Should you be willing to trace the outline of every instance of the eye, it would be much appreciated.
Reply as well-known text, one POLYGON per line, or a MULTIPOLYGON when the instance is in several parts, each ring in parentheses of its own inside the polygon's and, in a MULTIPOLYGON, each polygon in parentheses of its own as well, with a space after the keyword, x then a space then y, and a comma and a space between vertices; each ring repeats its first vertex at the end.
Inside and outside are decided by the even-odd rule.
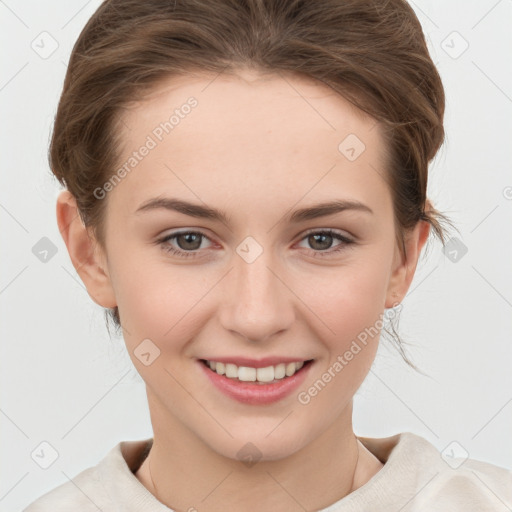
POLYGON ((201 247, 201 243, 202 239, 208 239, 204 233, 192 231, 183 231, 181 232, 175 233, 168 235, 157 242, 161 245, 162 249, 167 252, 182 257, 195 257, 198 253, 190 251, 198 251, 201 247), (177 249, 168 243, 170 241, 176 239, 179 249, 177 249))
POLYGON ((309 231, 302 240, 306 240, 309 245, 314 249, 314 257, 327 257, 346 249, 351 244, 355 243, 353 240, 331 229, 324 229, 326 230, 309 231), (341 242, 334 249, 330 250, 333 240, 337 240, 341 242))
MULTIPOLYGON (((181 231, 183 232, 172 233, 157 241, 165 252, 181 257, 188 258, 197 256, 201 247, 203 239, 210 240, 204 233, 196 231, 181 231), (175 240, 178 248, 175 247, 168 242, 175 240)), ((323 230, 311 231, 304 236, 301 240, 306 240, 313 250, 314 257, 326 257, 343 250, 355 242, 349 238, 331 229, 325 229, 323 230), (334 239, 340 242, 334 249, 329 250, 334 239)))

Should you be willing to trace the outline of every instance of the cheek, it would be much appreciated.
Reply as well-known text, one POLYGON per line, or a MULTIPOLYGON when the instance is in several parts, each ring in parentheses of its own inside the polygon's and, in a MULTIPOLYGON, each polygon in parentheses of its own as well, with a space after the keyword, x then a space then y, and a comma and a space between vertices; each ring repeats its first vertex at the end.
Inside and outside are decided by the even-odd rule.
POLYGON ((168 265, 162 260, 141 263, 143 258, 132 257, 129 259, 119 259, 113 281, 118 306, 125 330, 125 339, 128 345, 133 348, 144 339, 149 338, 162 348, 165 341, 165 351, 170 349, 174 352, 180 349, 179 340, 183 344, 194 336, 194 331, 199 322, 194 322, 194 309, 208 291, 208 281, 199 277, 197 267, 168 265))
POLYGON ((316 292, 309 292, 307 303, 320 319, 321 326, 316 334, 323 344, 328 357, 320 359, 317 370, 301 389, 297 397, 300 407, 313 416, 322 415, 328 424, 332 422, 348 404, 368 374, 377 352, 379 336, 383 325, 382 318, 388 274, 383 271, 382 265, 351 265, 339 270, 333 275, 315 281, 316 292))
POLYGON ((329 344, 340 350, 354 337, 367 327, 372 326, 383 312, 386 296, 389 273, 385 263, 371 260, 367 258, 335 269, 323 269, 323 272, 316 272, 314 279, 308 280, 303 288, 301 297, 311 310, 316 313, 320 321, 324 325, 323 334, 319 339, 329 340, 329 344))

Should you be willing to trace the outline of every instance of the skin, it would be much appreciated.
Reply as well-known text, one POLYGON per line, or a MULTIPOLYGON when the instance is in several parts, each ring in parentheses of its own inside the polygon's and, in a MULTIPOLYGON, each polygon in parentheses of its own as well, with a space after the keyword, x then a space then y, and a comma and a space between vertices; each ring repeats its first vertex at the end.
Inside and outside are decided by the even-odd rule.
POLYGON ((72 261, 93 300, 104 308, 119 307, 127 349, 136 368, 145 382, 154 434, 153 449, 135 476, 162 502, 175 510, 297 511, 323 509, 363 485, 384 466, 355 436, 352 425, 352 398, 368 374, 378 347, 378 336, 369 339, 367 344, 306 406, 298 402, 296 392, 272 405, 248 405, 229 399, 208 382, 197 362, 197 358, 295 356, 298 360, 315 359, 307 379, 298 391, 307 390, 350 346, 360 332, 376 324, 384 310, 401 301, 410 286, 430 225, 422 221, 406 235, 406 259, 396 243, 391 192, 384 180, 386 151, 379 125, 323 84, 295 75, 262 75, 246 69, 235 75, 189 75, 164 81, 143 101, 133 104, 124 112, 122 162, 145 141, 154 128, 193 95, 199 103, 107 196, 106 242, 103 248, 78 218, 75 200, 68 191, 61 192, 57 204, 57 221, 72 261), (134 214, 140 204, 157 196, 172 197, 224 210, 231 217, 229 225, 165 210, 134 214), (374 214, 351 210, 291 225, 285 218, 291 211, 334 199, 353 199, 368 205, 374 214), (355 161, 349 161, 337 148, 348 134, 355 134, 367 147, 355 161), (255 239, 264 252, 250 265, 235 250, 248 235, 255 239), (142 340, 149 338, 160 350, 160 355, 147 367, 133 353, 142 340), (304 233, 330 228, 354 241, 335 254, 342 242, 332 237, 321 243, 304 233), (250 468, 238 459, 237 452, 249 441, 261 452, 261 459, 250 468), (205 234, 194 244, 180 236, 159 245, 157 240, 185 228, 205 234), (197 254, 185 259, 163 251, 165 245, 197 254))

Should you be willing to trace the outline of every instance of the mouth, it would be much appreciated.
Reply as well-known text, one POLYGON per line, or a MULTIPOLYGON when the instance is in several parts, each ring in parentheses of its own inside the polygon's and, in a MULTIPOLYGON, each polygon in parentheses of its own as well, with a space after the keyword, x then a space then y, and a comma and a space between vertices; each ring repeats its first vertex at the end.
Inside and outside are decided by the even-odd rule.
POLYGON ((261 363, 257 366, 241 365, 220 361, 200 359, 200 361, 210 372, 235 382, 257 385, 270 385, 280 383, 298 374, 306 371, 313 361, 313 359, 282 362, 272 365, 261 367, 261 363))

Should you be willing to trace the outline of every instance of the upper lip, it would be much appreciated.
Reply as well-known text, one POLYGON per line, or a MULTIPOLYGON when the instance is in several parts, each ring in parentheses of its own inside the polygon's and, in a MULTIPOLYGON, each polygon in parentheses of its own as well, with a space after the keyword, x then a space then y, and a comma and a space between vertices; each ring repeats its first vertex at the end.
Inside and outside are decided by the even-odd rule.
POLYGON ((273 357, 267 357, 259 359, 255 359, 244 357, 224 357, 220 356, 218 357, 204 358, 204 360, 220 362, 227 364, 233 364, 239 367, 241 366, 257 368, 262 368, 271 366, 275 366, 282 363, 285 364, 293 362, 305 362, 311 360, 299 357, 281 357, 277 356, 273 357))

